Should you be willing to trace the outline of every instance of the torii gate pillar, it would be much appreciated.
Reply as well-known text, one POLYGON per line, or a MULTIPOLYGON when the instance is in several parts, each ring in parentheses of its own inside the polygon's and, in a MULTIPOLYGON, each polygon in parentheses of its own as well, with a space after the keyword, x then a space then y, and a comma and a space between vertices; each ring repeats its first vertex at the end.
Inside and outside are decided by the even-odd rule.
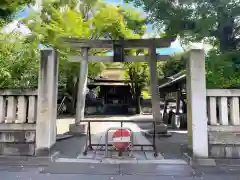
POLYGON ((77 105, 76 110, 76 114, 75 123, 70 125, 69 128, 70 132, 76 134, 81 134, 85 132, 85 125, 81 123, 81 119, 82 121, 84 118, 85 103, 87 86, 88 70, 88 48, 83 48, 83 55, 84 59, 80 62, 80 70, 78 86, 77 105))
MULTIPOLYGON (((150 80, 151 98, 152 108, 153 120, 158 121, 156 128, 156 133, 163 133, 163 134, 167 133, 167 125, 164 124, 160 111, 160 97, 158 87, 158 82, 157 65, 157 61, 156 48, 157 47, 153 46, 149 48, 149 55, 150 53, 149 60, 150 76, 150 80)), ((149 132, 152 133, 152 130, 149 132)))

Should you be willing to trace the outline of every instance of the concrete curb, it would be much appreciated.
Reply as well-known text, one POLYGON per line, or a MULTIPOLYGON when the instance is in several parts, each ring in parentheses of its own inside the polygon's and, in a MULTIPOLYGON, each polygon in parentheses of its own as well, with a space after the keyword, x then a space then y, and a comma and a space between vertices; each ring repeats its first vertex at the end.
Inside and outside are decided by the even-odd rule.
POLYGON ((240 167, 240 159, 215 159, 216 162, 218 166, 227 166, 236 167, 240 167))
POLYGON ((65 135, 57 136, 56 139, 56 141, 60 141, 68 139, 74 137, 74 135, 72 134, 67 134, 65 135))
POLYGON ((189 165, 194 166, 208 166, 213 167, 217 166, 217 165, 215 160, 210 158, 196 158, 192 157, 189 155, 187 154, 189 153, 183 153, 183 156, 185 160, 186 160, 189 165))
POLYGON ((59 158, 54 162, 69 163, 85 163, 102 164, 154 164, 161 165, 159 164, 170 165, 187 165, 187 163, 183 160, 179 159, 175 159, 153 160, 140 160, 132 159, 128 160, 124 159, 112 159, 108 158, 100 160, 90 159, 77 159, 63 158, 59 158))
POLYGON ((9 156, 4 156, 6 157, 0 157, 0 165, 13 166, 25 166, 23 165, 32 166, 44 166, 49 165, 47 164, 51 163, 51 161, 50 157, 37 157, 33 156, 25 157, 17 156, 13 157, 9 156))
MULTIPOLYGON (((172 137, 172 134, 168 132, 169 133, 157 133, 155 134, 157 139, 157 137, 165 137, 167 138, 168 137, 172 137)), ((153 134, 152 133, 144 132, 143 132, 146 137, 153 137, 153 134)))
POLYGON ((58 159, 60 157, 60 153, 61 152, 57 151, 55 152, 50 156, 52 157, 50 157, 52 162, 55 162, 57 158, 58 159))
POLYGON ((186 160, 188 164, 192 166, 194 162, 193 161, 192 157, 187 154, 189 153, 183 153, 183 158, 186 160))

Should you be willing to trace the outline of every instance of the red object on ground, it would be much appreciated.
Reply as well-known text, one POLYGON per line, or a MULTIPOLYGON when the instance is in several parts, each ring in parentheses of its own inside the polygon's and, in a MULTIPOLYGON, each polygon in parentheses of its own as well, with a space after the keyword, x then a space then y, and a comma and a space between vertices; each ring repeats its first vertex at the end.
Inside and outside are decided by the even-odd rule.
POLYGON ((131 132, 128 130, 123 129, 119 129, 113 133, 112 138, 113 143, 112 143, 115 148, 119 150, 123 150, 128 148, 130 146, 131 142, 130 143, 131 136, 131 132))

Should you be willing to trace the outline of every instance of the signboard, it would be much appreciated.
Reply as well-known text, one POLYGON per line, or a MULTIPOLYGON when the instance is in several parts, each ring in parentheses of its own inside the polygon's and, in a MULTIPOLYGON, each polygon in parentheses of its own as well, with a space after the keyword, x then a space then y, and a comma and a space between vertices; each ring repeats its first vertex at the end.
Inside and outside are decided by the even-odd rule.
POLYGON ((119 150, 123 150, 128 148, 130 146, 131 142, 131 134, 129 130, 121 129, 119 129, 113 133, 112 138, 112 143, 115 148, 119 150))
POLYGON ((113 57, 113 62, 124 62, 124 49, 122 44, 121 41, 117 41, 119 42, 114 42, 113 47, 113 54, 114 52, 113 57))

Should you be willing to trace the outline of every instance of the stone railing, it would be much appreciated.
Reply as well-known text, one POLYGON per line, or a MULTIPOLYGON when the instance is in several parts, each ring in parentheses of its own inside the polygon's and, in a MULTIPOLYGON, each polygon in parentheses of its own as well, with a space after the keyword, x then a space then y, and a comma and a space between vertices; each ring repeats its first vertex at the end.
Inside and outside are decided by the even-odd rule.
POLYGON ((209 153, 210 157, 231 158, 240 158, 240 129, 239 104, 240 90, 230 89, 212 89, 207 91, 207 103, 208 121, 209 127, 208 125, 209 147, 209 153))
POLYGON ((35 149, 36 126, 37 110, 37 90, 29 90, 7 89, 1 89, 0 92, 0 155, 34 155, 35 149))

